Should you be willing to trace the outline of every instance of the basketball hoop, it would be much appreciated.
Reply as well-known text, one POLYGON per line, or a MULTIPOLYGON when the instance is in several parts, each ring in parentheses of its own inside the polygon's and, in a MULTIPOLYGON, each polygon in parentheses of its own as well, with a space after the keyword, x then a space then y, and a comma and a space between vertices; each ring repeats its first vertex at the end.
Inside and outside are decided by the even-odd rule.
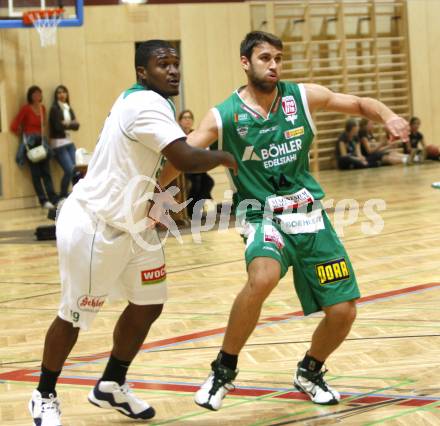
POLYGON ((60 22, 61 22, 64 9, 60 8, 54 9, 46 9, 31 11, 23 13, 23 23, 26 25, 33 25, 39 34, 41 46, 44 47, 56 44, 57 29, 60 22))

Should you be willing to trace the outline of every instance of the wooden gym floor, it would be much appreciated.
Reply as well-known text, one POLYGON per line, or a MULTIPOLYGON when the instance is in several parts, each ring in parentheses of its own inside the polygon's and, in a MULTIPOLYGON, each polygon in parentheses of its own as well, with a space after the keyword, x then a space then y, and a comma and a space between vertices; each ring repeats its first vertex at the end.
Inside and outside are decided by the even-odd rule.
MULTIPOLYGON (((190 235, 185 235, 183 246, 171 238, 166 245, 169 289, 169 301, 132 367, 129 376, 137 393, 156 407, 157 415, 151 425, 319 425, 337 423, 352 425, 440 425, 440 272, 440 191, 431 188, 431 182, 440 180, 440 163, 429 162, 423 165, 395 167, 346 172, 326 171, 319 176, 329 198, 337 201, 354 197, 362 207, 366 200, 376 198, 386 200, 386 210, 380 213, 384 221, 384 229, 377 235, 363 235, 361 225, 368 220, 363 212, 355 223, 344 228, 344 241, 355 267, 363 296, 359 303, 358 318, 346 342, 328 361, 328 378, 343 396, 343 401, 336 407, 320 407, 309 402, 292 388, 292 374, 298 361, 307 349, 312 331, 321 318, 320 314, 304 318, 293 290, 291 272, 284 278, 265 304, 260 324, 241 354, 236 392, 225 400, 223 409, 216 413, 199 408, 192 401, 194 391, 207 374, 211 360, 216 356, 233 299, 245 281, 242 243, 234 228, 221 233, 214 231, 203 233, 203 244, 194 243, 190 235)), ((0 213, 0 324, 0 425, 29 425, 31 421, 27 411, 27 401, 37 379, 45 333, 56 312, 59 296, 59 284, 56 247, 52 242, 34 242, 31 234, 36 225, 46 222, 44 212, 38 209, 0 213)), ((99 409, 86 402, 87 392, 103 370, 111 343, 112 328, 124 304, 105 304, 91 331, 82 333, 61 377, 58 392, 61 398, 64 426, 123 425, 131 423, 129 419, 115 413, 99 409)), ((224 180, 217 178, 216 194, 222 194, 224 180)))

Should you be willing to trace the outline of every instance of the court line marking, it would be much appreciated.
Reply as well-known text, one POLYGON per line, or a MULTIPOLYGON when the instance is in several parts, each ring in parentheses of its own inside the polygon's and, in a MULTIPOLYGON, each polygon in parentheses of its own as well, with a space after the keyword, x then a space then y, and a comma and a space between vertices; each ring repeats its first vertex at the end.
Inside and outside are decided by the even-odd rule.
MULTIPOLYGON (((142 351, 146 351, 194 342, 224 334, 225 328, 223 327, 189 334, 147 343, 142 346, 142 351)), ((376 302, 380 302, 440 288, 440 283, 434 282, 378 293, 360 298, 358 302, 360 306, 376 302)), ((174 391, 193 392, 198 389, 198 384, 189 384, 139 381, 133 379, 134 388, 174 391)), ((0 380, 38 382, 39 369, 22 369, 0 374, 0 380)), ((264 318, 257 324, 259 328, 285 322, 304 318, 302 311, 298 311, 264 318)), ((66 365, 67 369, 76 367, 108 357, 109 352, 104 352, 83 357, 71 357, 66 365)), ((235 395, 258 397, 273 393, 274 389, 262 388, 236 387, 235 395)), ((94 385, 97 378, 69 377, 63 377, 59 378, 59 383, 84 385, 85 384, 94 385)), ((422 406, 440 399, 432 399, 428 400, 409 395, 398 405, 422 406)), ((350 398, 360 398, 361 403, 369 404, 391 398, 387 396, 365 396, 358 394, 342 393, 350 398)), ((308 400, 303 394, 291 391, 282 396, 287 398, 308 400)), ((394 399, 401 399, 401 395, 392 395, 394 399)))
POLYGON ((405 410, 399 413, 389 416, 378 419, 371 422, 365 423, 365 425, 363 426, 370 426, 378 424, 382 424, 386 421, 395 419, 415 412, 424 411, 434 411, 434 409, 436 409, 440 407, 440 402, 434 402, 432 403, 422 407, 418 407, 413 409, 405 410))

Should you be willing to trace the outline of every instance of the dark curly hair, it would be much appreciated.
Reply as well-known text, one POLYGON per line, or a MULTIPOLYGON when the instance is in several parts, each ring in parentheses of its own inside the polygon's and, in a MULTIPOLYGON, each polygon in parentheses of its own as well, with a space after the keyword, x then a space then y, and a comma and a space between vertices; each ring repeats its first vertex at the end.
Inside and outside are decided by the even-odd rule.
POLYGON ((29 88, 27 92, 27 100, 28 104, 32 104, 32 97, 34 93, 38 92, 42 93, 42 89, 38 86, 34 85, 30 87, 29 88))

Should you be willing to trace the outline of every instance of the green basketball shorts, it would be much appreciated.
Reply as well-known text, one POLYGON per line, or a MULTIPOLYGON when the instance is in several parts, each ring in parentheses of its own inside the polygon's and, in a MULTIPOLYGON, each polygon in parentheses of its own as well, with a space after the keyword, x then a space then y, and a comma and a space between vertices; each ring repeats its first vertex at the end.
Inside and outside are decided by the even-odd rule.
POLYGON ((276 216, 272 219, 266 218, 256 221, 246 223, 243 235, 246 245, 245 256, 247 268, 256 257, 269 257, 278 261, 281 266, 281 279, 286 273, 290 265, 293 267, 295 289, 302 306, 305 315, 319 311, 324 307, 359 298, 360 294, 355 275, 350 260, 325 211, 317 210, 305 216, 289 215, 276 216))

